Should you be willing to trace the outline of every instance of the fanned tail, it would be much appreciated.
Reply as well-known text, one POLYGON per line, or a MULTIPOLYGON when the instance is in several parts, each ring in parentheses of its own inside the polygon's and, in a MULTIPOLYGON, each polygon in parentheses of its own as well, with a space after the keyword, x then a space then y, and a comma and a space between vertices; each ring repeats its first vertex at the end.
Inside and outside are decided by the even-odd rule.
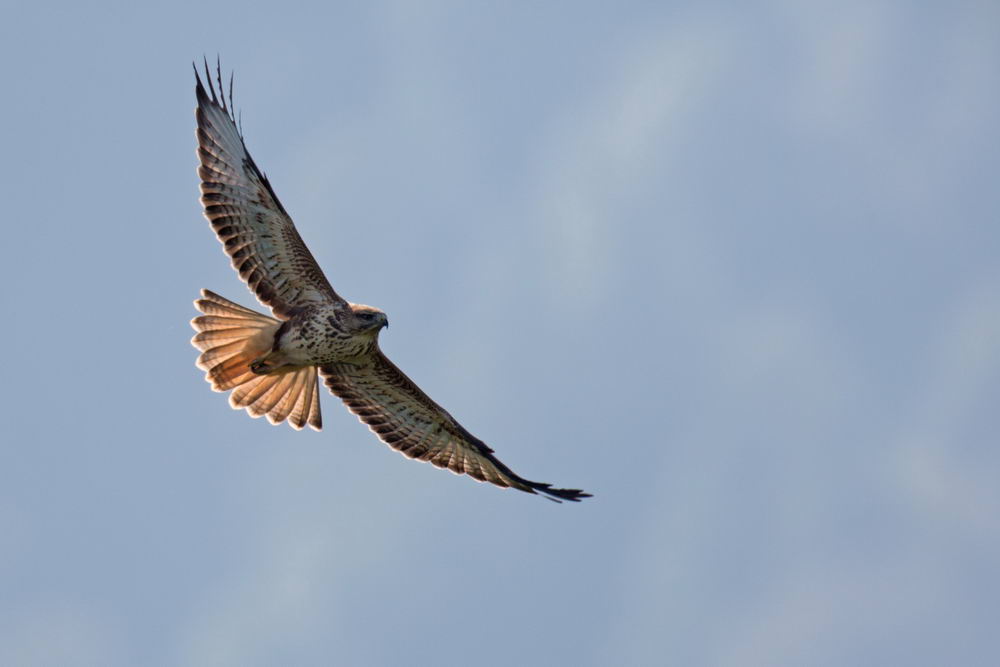
POLYGON ((264 375, 254 374, 248 364, 270 351, 280 321, 234 303, 208 290, 202 290, 202 298, 194 301, 196 308, 204 314, 193 319, 190 323, 197 332, 190 342, 202 352, 197 361, 197 366, 206 372, 206 379, 217 392, 233 390, 228 400, 234 409, 245 409, 253 417, 265 416, 273 425, 287 420, 294 429, 302 429, 306 424, 319 431, 322 425, 317 386, 317 367, 310 366, 264 375))

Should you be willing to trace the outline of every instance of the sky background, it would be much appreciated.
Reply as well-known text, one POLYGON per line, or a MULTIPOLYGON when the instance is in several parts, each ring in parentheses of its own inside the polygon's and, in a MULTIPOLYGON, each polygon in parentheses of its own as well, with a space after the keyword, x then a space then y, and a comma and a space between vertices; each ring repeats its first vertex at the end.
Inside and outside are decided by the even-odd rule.
POLYGON ((774 2, 434 2, 280 3, 7 3, 0 23, 2 236, 3 369, 0 462, 0 665, 996 665, 1000 598, 1000 5, 994 2, 774 2), (339 294, 389 313, 382 349, 523 477, 591 491, 595 498, 564 505, 480 484, 404 458, 381 444, 330 395, 323 394, 324 430, 296 432, 230 409, 195 367, 189 322, 200 287, 254 306, 201 214, 197 191, 191 60, 219 53, 234 82, 247 143, 339 294))

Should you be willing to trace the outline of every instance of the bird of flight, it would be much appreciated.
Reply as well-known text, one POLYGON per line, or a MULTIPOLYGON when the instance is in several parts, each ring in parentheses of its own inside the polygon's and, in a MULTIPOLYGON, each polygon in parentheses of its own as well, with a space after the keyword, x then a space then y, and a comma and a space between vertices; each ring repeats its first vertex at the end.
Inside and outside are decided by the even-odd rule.
POLYGON ((521 478, 493 455, 493 450, 469 432, 393 364, 378 347, 379 332, 389 324, 385 313, 374 307, 348 302, 336 293, 310 253, 268 181, 249 154, 232 109, 232 77, 230 77, 228 105, 218 64, 214 83, 205 62, 207 91, 195 66, 197 106, 196 113, 201 200, 205 213, 237 272, 262 304, 270 307, 273 317, 248 309, 205 289, 194 305, 202 314, 190 322, 197 332, 191 343, 202 352, 196 361, 215 391, 232 391, 228 400, 234 409, 246 409, 252 417, 266 416, 273 425, 286 421, 294 428, 322 428, 317 374, 340 400, 385 443, 407 456, 501 487, 508 487, 557 500, 577 501, 591 495, 576 489, 563 489, 521 478))

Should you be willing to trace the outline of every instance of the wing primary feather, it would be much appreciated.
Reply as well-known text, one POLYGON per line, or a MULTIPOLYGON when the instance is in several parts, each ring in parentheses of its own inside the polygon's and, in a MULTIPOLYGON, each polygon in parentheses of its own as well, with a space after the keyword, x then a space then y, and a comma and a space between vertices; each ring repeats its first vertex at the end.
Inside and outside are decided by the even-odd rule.
POLYGON ((225 90, 221 76, 221 59, 218 53, 217 58, 216 78, 219 88, 219 95, 221 106, 224 111, 229 112, 229 108, 227 108, 225 96, 225 90))
POLYGON ((231 71, 230 79, 229 84, 229 98, 230 114, 234 113, 233 94, 234 72, 235 71, 231 71))
POLYGON ((207 60, 207 56, 203 56, 203 61, 206 78, 211 94, 211 101, 214 102, 216 101, 216 97, 213 82, 212 84, 211 75, 207 60))

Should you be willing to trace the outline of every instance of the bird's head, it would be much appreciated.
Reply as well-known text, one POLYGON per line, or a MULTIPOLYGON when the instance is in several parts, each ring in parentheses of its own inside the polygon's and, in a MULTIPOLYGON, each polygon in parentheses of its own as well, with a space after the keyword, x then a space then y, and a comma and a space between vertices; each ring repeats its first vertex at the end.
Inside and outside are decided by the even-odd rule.
POLYGON ((361 304, 354 304, 350 304, 352 322, 351 327, 355 332, 360 333, 367 332, 375 336, 384 327, 388 327, 388 320, 386 314, 377 308, 361 304))

